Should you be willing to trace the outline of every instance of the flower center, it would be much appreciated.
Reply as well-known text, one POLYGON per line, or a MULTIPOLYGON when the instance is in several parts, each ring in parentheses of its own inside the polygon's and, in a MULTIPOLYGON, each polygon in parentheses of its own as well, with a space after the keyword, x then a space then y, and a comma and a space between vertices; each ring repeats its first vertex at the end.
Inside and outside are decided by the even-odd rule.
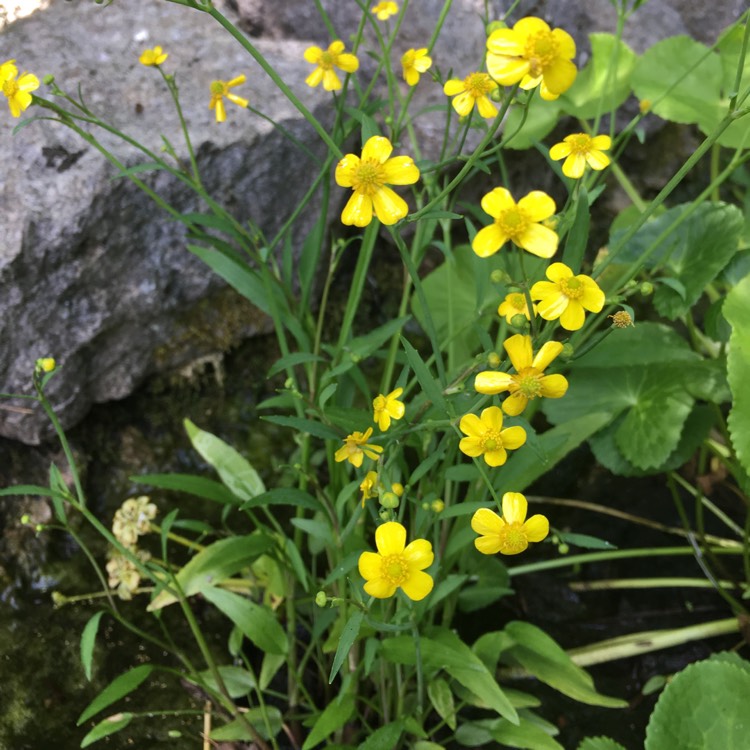
POLYGON ((586 134, 577 134, 570 139, 569 143, 573 152, 577 154, 585 154, 589 152, 591 148, 591 138, 586 134))
POLYGON ((491 92, 493 88, 491 79, 487 73, 476 72, 468 75, 464 81, 464 87, 466 92, 474 99, 484 96, 491 92))
POLYGON ((2 90, 6 97, 10 99, 17 94, 19 90, 19 86, 16 80, 12 79, 8 79, 7 81, 3 82, 2 90))
POLYGON ((540 31, 528 37, 523 57, 529 61, 530 65, 530 69, 529 74, 535 78, 543 75, 545 69, 549 67, 558 56, 558 44, 550 31, 540 31))
POLYGON ((352 185, 355 191, 363 193, 367 195, 372 196, 383 187, 385 180, 384 170, 381 164, 371 160, 372 161, 362 161, 356 169, 352 179, 352 185))
POLYGON ((570 299, 578 299, 582 297, 584 292, 583 285, 580 280, 575 277, 561 279, 559 283, 560 289, 563 294, 570 299))
POLYGON ((210 91, 212 95, 217 96, 223 96, 227 94, 228 88, 224 82, 219 80, 214 80, 210 85, 210 91))
POLYGON ((393 585, 400 586, 408 577, 409 571, 408 564, 402 555, 397 554, 384 557, 381 564, 381 575, 393 585))
POLYGON ((499 431, 490 429, 483 435, 481 444, 483 452, 492 452, 498 450, 503 447, 503 442, 499 431))
POLYGON ((516 554, 525 550, 528 546, 528 540, 522 525, 516 522, 510 524, 506 524, 499 533, 501 545, 501 551, 507 554, 516 554))
POLYGON ((373 407, 375 411, 380 411, 385 410, 387 405, 386 399, 384 396, 380 395, 375 398, 373 403, 373 407))
POLYGON ((526 300, 524 294, 512 294, 509 301, 512 307, 522 313, 523 313, 526 307, 526 300))
POLYGON ((323 51, 318 62, 318 65, 325 70, 331 70, 334 66, 337 60, 337 56, 328 51, 323 51))
POLYGON ((543 376, 542 372, 533 367, 529 367, 521 370, 517 375, 513 376, 513 381, 516 386, 516 390, 520 392, 529 400, 541 395, 542 388, 541 379, 543 376))
POLYGON ((525 214, 516 206, 501 212, 496 221, 502 232, 508 236, 511 240, 516 241, 526 230, 529 224, 529 221, 525 214))
POLYGON ((402 61, 402 65, 407 68, 413 67, 415 62, 416 57, 416 53, 414 50, 410 50, 403 54, 402 61))

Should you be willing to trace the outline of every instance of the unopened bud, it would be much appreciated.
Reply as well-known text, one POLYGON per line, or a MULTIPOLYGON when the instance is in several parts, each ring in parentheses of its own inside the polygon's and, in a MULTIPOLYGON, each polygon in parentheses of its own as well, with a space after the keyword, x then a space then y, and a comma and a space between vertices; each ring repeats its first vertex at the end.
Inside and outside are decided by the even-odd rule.
POLYGON ((379 515, 382 521, 389 521, 391 518, 391 511, 385 508, 380 508, 382 509, 379 511, 379 515))
POLYGON ((30 523, 30 517, 28 514, 24 514, 20 519, 21 524, 26 525, 30 523))
POLYGON ((315 602, 317 606, 323 608, 327 605, 328 597, 324 591, 318 591, 315 597, 315 602))
POLYGON ((50 357, 43 358, 37 359, 35 365, 36 369, 48 373, 54 371, 56 367, 56 363, 55 359, 50 357))
POLYGON ((399 497, 393 492, 385 492, 380 498, 379 502, 383 508, 388 508, 393 509, 399 507, 399 497))
POLYGON ((488 35, 498 30, 508 28, 506 23, 501 20, 497 20, 489 23, 486 28, 486 32, 488 35))
POLYGON ((431 509, 434 513, 440 513, 444 510, 445 506, 444 502, 441 498, 437 498, 432 501, 430 505, 431 509))
POLYGON ((560 357, 565 360, 569 359, 574 355, 575 351, 574 347, 569 343, 563 343, 563 348, 560 353, 560 357))
POLYGON ((399 498, 403 496, 404 492, 404 487, 401 483, 393 483, 391 488, 393 493, 397 495, 399 498))
POLYGON ((639 292, 644 296, 649 296, 653 293, 654 289, 654 285, 650 282, 646 281, 646 282, 641 283, 639 292))
POLYGON ((487 362, 490 367, 495 368, 499 367, 501 362, 501 357, 495 352, 490 352, 487 356, 487 362))
POLYGON ((528 321, 525 315, 519 313, 514 315, 511 319, 511 326, 515 328, 523 328, 527 325, 528 321))
POLYGON ((568 554, 570 549, 568 544, 566 543, 562 543, 558 545, 558 550, 559 554, 564 555, 568 554))
POLYGON ((491 272, 490 278, 493 283, 498 284, 507 284, 511 282, 511 278, 507 272, 500 269, 496 269, 491 272))
POLYGON ((50 85, 55 82, 54 81, 55 79, 54 75, 50 74, 46 74, 45 76, 44 74, 42 81, 44 85, 50 85))
POLYGON ((651 100, 648 99, 644 99, 639 101, 639 108, 640 112, 644 115, 650 111, 652 106, 651 100))

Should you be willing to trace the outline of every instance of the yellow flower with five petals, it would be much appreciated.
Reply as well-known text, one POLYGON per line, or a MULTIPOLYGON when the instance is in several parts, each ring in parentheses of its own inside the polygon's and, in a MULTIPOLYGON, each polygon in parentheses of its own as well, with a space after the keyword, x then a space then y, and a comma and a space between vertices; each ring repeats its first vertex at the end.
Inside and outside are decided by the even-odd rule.
POLYGON ((471 457, 483 456, 486 463, 493 467, 503 465, 507 459, 507 451, 519 448, 526 442, 526 432, 521 426, 515 426, 503 429, 503 415, 501 409, 496 406, 490 406, 482 411, 479 417, 474 414, 463 415, 459 423, 459 429, 466 435, 459 443, 460 450, 465 454, 471 457))
POLYGON ((398 522, 387 522, 377 527, 375 534, 377 553, 368 551, 362 552, 359 558, 358 567, 360 574, 365 580, 364 591, 373 597, 382 599, 392 597, 400 587, 412 601, 419 601, 425 598, 433 588, 433 578, 423 571, 433 563, 434 557, 431 543, 424 539, 416 539, 406 546, 406 528, 398 522))
POLYGON ((385 395, 380 394, 373 400, 374 420, 378 425, 381 431, 385 431, 389 429, 392 419, 398 420, 404 416, 405 410, 405 406, 402 402, 398 400, 404 389, 400 387, 385 395))
POLYGON ((493 224, 483 228, 475 236, 471 247, 479 257, 488 257, 494 254, 509 240, 526 251, 543 258, 549 258, 556 252, 559 240, 557 233, 541 223, 555 213, 556 207, 554 200, 543 191, 531 191, 516 204, 507 188, 497 187, 483 197, 481 201, 482 209, 494 219, 493 224))
POLYGON ((231 93, 230 89, 240 85, 246 81, 246 76, 242 74, 228 81, 216 80, 212 82, 210 86, 211 98, 209 104, 209 109, 215 110, 216 122, 220 123, 226 121, 226 112, 224 102, 224 98, 243 108, 247 108, 249 103, 247 99, 240 97, 235 94, 231 93))
MULTIPOLYGON (((508 294, 498 307, 497 311, 500 316, 505 318, 507 322, 510 326, 517 315, 523 315, 527 320, 531 320, 531 317, 526 296, 520 292, 513 292, 508 294)), ((532 305, 532 313, 536 316, 537 309, 536 305, 532 305)))
POLYGON ((499 86, 486 72, 474 72, 462 79, 450 79, 445 83, 443 88, 445 95, 453 97, 452 104, 455 111, 462 117, 470 114, 475 104, 481 117, 492 118, 499 112, 496 106, 488 96, 499 86))
POLYGON ((528 402, 536 397, 559 398, 566 394, 568 383, 565 377, 559 374, 545 375, 544 370, 563 350, 563 343, 551 341, 546 342, 534 357, 531 336, 517 334, 504 341, 504 347, 516 372, 515 374, 493 371, 484 371, 477 374, 474 387, 477 392, 488 395, 493 395, 508 391, 510 395, 502 402, 502 408, 505 413, 512 416, 520 414, 525 408, 528 402))
POLYGON ((377 19, 381 21, 386 21, 389 17, 398 13, 398 7, 397 3, 390 0, 382 0, 371 8, 371 12, 376 15, 377 19))
POLYGON ((362 507, 364 507, 367 500, 377 495, 378 475, 376 471, 369 471, 358 487, 362 493, 362 507))
POLYGON ((539 86, 542 99, 555 100, 573 84, 578 72, 572 60, 576 53, 575 42, 569 34, 561 29, 551 29, 547 23, 537 17, 527 17, 520 20, 511 28, 499 29, 491 33, 487 41, 487 68, 491 76, 501 85, 508 86, 518 83, 522 89, 527 90, 539 86))
POLYGON ((432 58, 427 55, 428 48, 420 48, 418 49, 409 49, 403 54, 401 59, 403 78, 409 86, 416 86, 422 73, 426 72, 432 66, 432 58))
POLYGON ((364 433, 356 431, 349 435, 344 440, 344 445, 337 450, 334 457, 336 462, 348 461, 357 468, 361 466, 365 456, 372 459, 377 460, 378 456, 384 450, 382 446, 367 443, 373 432, 373 428, 369 427, 364 433))
POLYGON ((549 153, 550 159, 557 161, 565 158, 562 168, 563 174, 568 177, 576 179, 583 176, 587 162, 592 169, 598 171, 603 170, 611 163, 607 154, 603 153, 611 147, 611 138, 607 135, 599 135, 592 137, 584 133, 577 133, 565 137, 562 142, 552 146, 549 153))
POLYGON ((484 508, 477 510, 472 518, 471 527, 479 536, 475 541, 475 546, 479 552, 489 555, 499 553, 509 555, 519 554, 527 549, 530 542, 540 542, 549 534, 549 521, 544 515, 536 514, 526 520, 528 505, 525 495, 515 492, 506 492, 502 499, 502 517, 490 509, 484 508))
POLYGON ((162 46, 156 46, 153 48, 144 50, 139 57, 139 62, 145 66, 152 66, 157 67, 167 60, 168 53, 163 52, 162 46))
POLYGON ((538 308, 539 314, 544 320, 554 320, 559 318, 561 326, 565 329, 571 331, 579 330, 583 325, 585 317, 585 311, 600 312, 605 302, 605 295, 593 279, 583 274, 575 275, 569 267, 562 263, 557 262, 550 265, 545 272, 549 281, 537 281, 530 290, 531 299, 539 302, 538 308))
POLYGON ((32 96, 30 92, 36 90, 41 84, 35 75, 28 73, 19 74, 14 60, 8 60, 0 65, 0 87, 7 98, 12 117, 19 118, 22 111, 26 110, 32 102, 32 96))
POLYGON ((330 44, 326 51, 314 45, 304 51, 304 58, 307 62, 317 66, 304 81, 309 87, 315 87, 322 82, 325 91, 336 91, 342 89, 342 83, 334 68, 338 68, 347 73, 352 73, 357 71, 359 67, 359 61, 354 54, 344 52, 345 46, 342 41, 336 40, 330 44))
POLYGON ((364 145, 361 158, 353 154, 346 154, 339 162, 335 171, 335 180, 339 186, 352 188, 353 194, 342 211, 341 220, 343 224, 361 227, 369 225, 372 219, 373 208, 378 219, 385 225, 392 225, 408 214, 408 207, 405 201, 387 185, 409 185, 418 181, 420 174, 412 158, 408 156, 390 157, 393 147, 387 138, 380 136, 371 136, 364 145))

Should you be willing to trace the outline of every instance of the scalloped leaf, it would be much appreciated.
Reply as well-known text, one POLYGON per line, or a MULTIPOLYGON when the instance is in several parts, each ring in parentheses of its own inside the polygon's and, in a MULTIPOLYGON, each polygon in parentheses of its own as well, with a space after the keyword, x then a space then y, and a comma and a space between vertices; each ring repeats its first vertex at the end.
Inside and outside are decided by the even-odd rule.
POLYGON ((607 737, 602 736, 598 737, 588 737, 583 740, 578 747, 577 750, 627 750, 622 745, 607 737))
POLYGON ((649 721, 646 732, 645 750, 674 750, 678 748, 718 748, 725 750, 745 750, 750 732, 750 714, 747 709, 747 697, 750 693, 750 673, 741 667, 724 660, 708 660, 691 664, 675 676, 661 694, 649 721))
POLYGON ((750 474, 750 394, 747 385, 750 380, 750 275, 729 292, 723 307, 724 316, 732 327, 727 360, 727 369, 729 385, 733 395, 733 403, 728 419, 728 426, 735 452, 745 472, 750 474))

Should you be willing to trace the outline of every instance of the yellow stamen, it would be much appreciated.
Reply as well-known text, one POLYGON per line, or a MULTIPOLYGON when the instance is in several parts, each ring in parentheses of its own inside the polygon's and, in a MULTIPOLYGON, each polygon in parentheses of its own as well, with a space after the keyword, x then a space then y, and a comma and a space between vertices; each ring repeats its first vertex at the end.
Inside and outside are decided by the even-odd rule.
POLYGON ((582 297, 584 293, 584 288, 582 282, 575 277, 565 278, 560 280, 560 289, 563 294, 570 299, 578 299, 582 297))

